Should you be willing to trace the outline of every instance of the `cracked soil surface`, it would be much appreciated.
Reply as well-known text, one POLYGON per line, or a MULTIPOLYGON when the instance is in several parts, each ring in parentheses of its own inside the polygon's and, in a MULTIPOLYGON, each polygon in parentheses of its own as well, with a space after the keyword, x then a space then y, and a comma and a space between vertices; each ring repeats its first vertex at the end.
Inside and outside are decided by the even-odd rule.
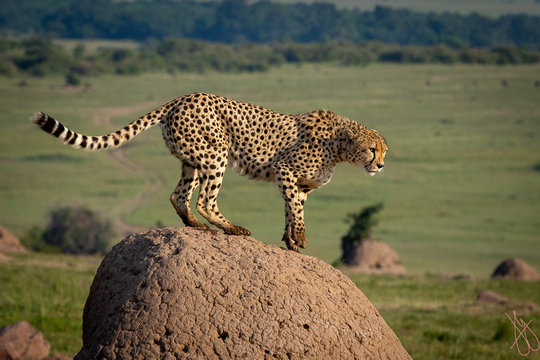
POLYGON ((216 231, 185 228, 165 228, 131 235, 118 244, 106 255, 95 276, 84 311, 83 322, 83 347, 75 359, 411 359, 399 340, 364 294, 342 273, 319 259, 262 243, 250 237, 225 235, 216 231))

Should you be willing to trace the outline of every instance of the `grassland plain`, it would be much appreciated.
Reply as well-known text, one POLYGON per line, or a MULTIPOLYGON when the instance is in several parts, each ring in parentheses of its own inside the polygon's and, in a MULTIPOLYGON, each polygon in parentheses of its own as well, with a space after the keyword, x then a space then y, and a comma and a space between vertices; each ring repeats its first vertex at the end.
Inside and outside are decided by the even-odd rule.
MULTIPOLYGON (((152 129, 131 142, 121 156, 140 167, 134 172, 121 166, 106 153, 88 153, 69 149, 35 128, 26 120, 34 111, 45 110, 74 129, 93 135, 112 131, 141 114, 140 103, 160 103, 192 91, 207 91, 267 106, 279 111, 292 113, 326 107, 381 131, 390 145, 385 173, 371 178, 349 165, 340 165, 331 183, 311 195, 306 207, 309 253, 331 262, 339 256, 339 238, 346 232, 345 215, 377 202, 385 203, 374 237, 388 242, 397 250, 410 274, 406 278, 350 276, 382 313, 414 359, 522 359, 511 346, 514 338, 512 326, 504 314, 514 310, 540 334, 540 314, 524 305, 480 306, 473 302, 478 292, 489 288, 517 301, 540 302, 540 284, 486 279, 497 263, 508 256, 520 256, 539 269, 540 151, 540 88, 533 84, 540 79, 540 67, 420 66, 373 65, 363 68, 324 66, 285 67, 260 74, 151 74, 135 77, 102 77, 89 79, 89 88, 66 89, 61 77, 0 79, 0 222, 20 235, 33 225, 44 225, 46 213, 52 206, 82 203, 132 224, 150 226, 160 221, 168 225, 180 224, 167 199, 180 174, 179 162, 167 153, 158 129, 152 129), (137 204, 131 201, 147 188, 149 180, 139 169, 159 175, 154 196, 137 204), (471 273, 474 279, 451 280, 439 273, 471 273), (105 112, 116 114, 107 121, 93 121, 105 112)), ((73 354, 81 347, 82 308, 99 258, 28 254, 0 263, 0 326, 26 318, 52 342, 53 350, 73 354)), ((220 198, 221 209, 233 221, 250 228, 256 238, 279 245, 283 223, 283 204, 275 185, 250 181, 229 171, 220 198)))
MULTIPOLYGON (((540 66, 497 67, 493 66, 375 65, 364 67, 306 66, 287 66, 264 73, 244 74, 149 74, 131 77, 105 76, 90 79, 90 87, 65 88, 61 77, 31 78, 3 78, 0 84, 0 218, 3 224, 20 235, 33 225, 45 225, 47 211, 56 205, 83 204, 131 224, 149 226, 161 222, 167 225, 179 225, 179 220, 167 200, 180 175, 180 163, 168 153, 157 128, 148 131, 128 144, 122 157, 160 178, 152 195, 139 204, 131 201, 147 187, 148 179, 121 166, 105 152, 89 153, 70 149, 33 127, 27 119, 36 110, 46 111, 74 129, 92 135, 112 131, 147 111, 134 110, 140 103, 159 104, 177 96, 195 91, 205 91, 259 104, 282 112, 295 113, 325 107, 378 130, 387 138, 390 148, 385 172, 380 176, 368 177, 348 164, 339 165, 331 183, 312 194, 306 205, 308 253, 330 262, 340 257, 339 240, 348 228, 343 221, 347 214, 378 202, 385 204, 374 237, 388 242, 397 250, 410 273, 449 272, 487 276, 505 257, 518 256, 540 268, 540 222, 537 215, 540 209, 540 143, 538 139, 540 124, 540 87, 533 84, 540 79, 540 66), (103 109, 118 109, 107 124, 94 121, 103 109)), ((284 221, 282 200, 275 185, 251 181, 229 171, 220 195, 220 207, 231 220, 250 229, 255 237, 265 242, 279 244, 284 221)))

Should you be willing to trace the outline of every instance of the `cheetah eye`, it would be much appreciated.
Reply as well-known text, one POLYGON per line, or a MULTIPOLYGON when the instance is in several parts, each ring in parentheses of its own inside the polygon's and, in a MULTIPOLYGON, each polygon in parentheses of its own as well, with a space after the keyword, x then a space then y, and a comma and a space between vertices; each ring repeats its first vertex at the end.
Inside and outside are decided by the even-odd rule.
POLYGON ((375 154, 376 149, 374 148, 369 148, 369 150, 373 153, 371 154, 375 154))

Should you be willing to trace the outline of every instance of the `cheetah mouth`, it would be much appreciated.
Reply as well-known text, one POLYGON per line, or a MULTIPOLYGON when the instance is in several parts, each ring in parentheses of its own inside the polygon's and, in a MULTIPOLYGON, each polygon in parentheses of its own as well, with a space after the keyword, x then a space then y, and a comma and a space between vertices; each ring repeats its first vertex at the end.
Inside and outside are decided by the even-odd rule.
POLYGON ((381 171, 379 170, 374 170, 368 169, 366 168, 365 170, 368 175, 373 176, 381 171))

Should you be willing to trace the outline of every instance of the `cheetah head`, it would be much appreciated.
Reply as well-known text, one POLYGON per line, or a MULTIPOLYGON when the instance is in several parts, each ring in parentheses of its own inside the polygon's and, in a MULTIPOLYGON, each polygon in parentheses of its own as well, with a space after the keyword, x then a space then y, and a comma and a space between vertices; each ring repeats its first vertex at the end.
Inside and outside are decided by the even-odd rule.
POLYGON ((362 129, 361 133, 349 133, 348 144, 346 154, 347 159, 352 165, 362 167, 371 177, 384 169, 384 161, 388 148, 385 139, 374 130, 362 129))

